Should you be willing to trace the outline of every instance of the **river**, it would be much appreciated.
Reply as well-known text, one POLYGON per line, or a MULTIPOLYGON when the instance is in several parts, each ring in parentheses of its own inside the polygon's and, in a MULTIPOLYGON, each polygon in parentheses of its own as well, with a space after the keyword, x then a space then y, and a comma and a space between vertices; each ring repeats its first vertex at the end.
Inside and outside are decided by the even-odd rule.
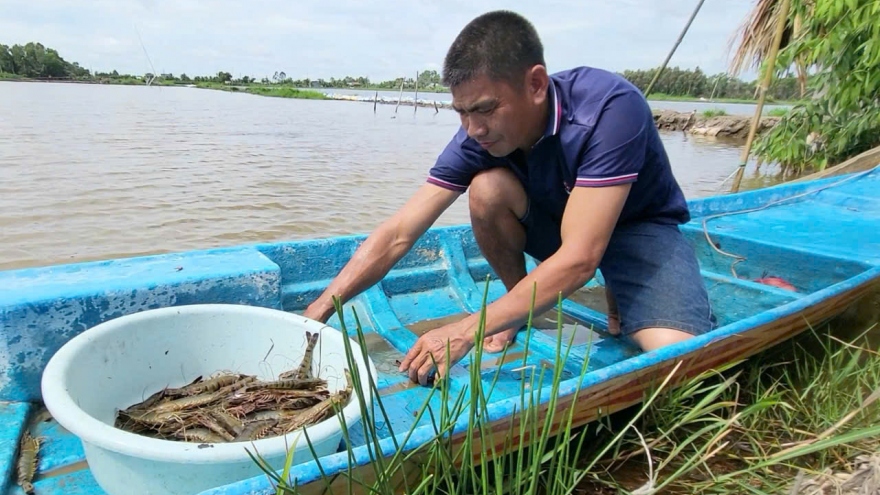
MULTIPOLYGON (((257 242, 368 232, 395 211, 424 180, 426 173, 460 123, 454 111, 410 107, 379 104, 375 115, 372 104, 343 101, 294 100, 182 87, 104 86, 81 84, 0 82, 0 269, 6 269, 257 242)), ((714 194, 736 168, 743 143, 688 135, 680 132, 661 133, 675 173, 688 198, 714 194)), ((438 220, 440 225, 467 222, 467 199, 465 195, 438 220)), ((748 172, 745 188, 767 185, 778 179, 748 172)), ((650 102, 661 108, 691 109, 695 104, 676 102, 650 102)), ((723 105, 728 113, 748 114, 750 106, 723 105)))

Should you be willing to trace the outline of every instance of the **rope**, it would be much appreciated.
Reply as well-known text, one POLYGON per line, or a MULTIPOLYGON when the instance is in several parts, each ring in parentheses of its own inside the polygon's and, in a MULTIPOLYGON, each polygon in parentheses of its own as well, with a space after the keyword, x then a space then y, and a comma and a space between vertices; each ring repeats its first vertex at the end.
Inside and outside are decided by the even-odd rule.
POLYGON ((723 251, 712 241, 708 233, 707 222, 712 219, 732 215, 749 213, 763 210, 781 203, 803 197, 812 194, 817 193, 829 188, 837 186, 846 182, 863 176, 873 172, 880 167, 877 167, 856 173, 838 181, 807 191, 770 202, 758 207, 742 210, 725 212, 712 215, 703 218, 702 223, 703 230, 706 240, 715 251, 725 256, 731 257, 737 259, 731 265, 731 272, 735 278, 741 278, 736 274, 735 265, 747 259, 745 257, 723 251))

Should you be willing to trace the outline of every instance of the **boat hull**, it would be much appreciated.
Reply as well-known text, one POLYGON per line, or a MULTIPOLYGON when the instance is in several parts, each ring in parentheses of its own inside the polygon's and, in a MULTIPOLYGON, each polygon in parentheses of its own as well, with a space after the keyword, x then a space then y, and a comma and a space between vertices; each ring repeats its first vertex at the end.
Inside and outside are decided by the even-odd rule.
MULTIPOLYGON (((531 389, 539 419, 553 413, 552 432, 558 434, 566 412, 573 411, 573 425, 581 425, 638 403, 672 373, 669 385, 758 353, 843 312, 853 301, 879 288, 880 270, 880 172, 874 171, 690 201, 693 220, 681 229, 698 254, 704 280, 720 324, 718 330, 647 354, 606 334, 601 275, 563 302, 562 351, 570 354, 566 361, 558 357, 554 314, 538 315, 530 332, 521 332, 506 355, 469 356, 452 369, 451 393, 466 393, 469 374, 477 369, 486 390, 497 377, 486 411, 492 434, 482 448, 518 444, 523 368, 557 371, 562 375, 555 405, 549 410, 550 388, 531 389), (794 291, 757 282, 768 277, 781 277, 794 291)), ((0 272, 0 407, 6 425, 0 436, 0 463, 13 478, 18 440, 25 429, 45 439, 39 454, 37 493, 102 494, 87 469, 80 441, 53 422, 40 419, 40 380, 47 361, 63 344, 89 328, 122 315, 159 307, 212 303, 261 306, 298 313, 327 286, 364 239, 365 235, 257 244, 117 260, 0 272)), ((504 287, 483 258, 467 225, 431 228, 382 281, 350 301, 341 320, 335 316, 327 323, 355 337, 359 320, 366 347, 378 371, 378 397, 390 412, 387 424, 377 425, 381 439, 377 448, 387 457, 411 429, 407 450, 423 445, 435 436, 429 419, 413 417, 424 402, 436 411, 442 404, 437 396, 398 373, 393 363, 427 330, 479 309, 485 293, 491 302, 504 294, 504 287)), ((366 481, 374 476, 369 441, 362 432, 353 431, 345 450, 294 466, 291 472, 303 493, 323 491, 336 482, 347 490, 350 468, 366 481)), ((206 490, 202 495, 274 494, 269 480, 261 476, 206 490)), ((460 419, 451 435, 455 446, 467 439, 467 418, 460 419)))

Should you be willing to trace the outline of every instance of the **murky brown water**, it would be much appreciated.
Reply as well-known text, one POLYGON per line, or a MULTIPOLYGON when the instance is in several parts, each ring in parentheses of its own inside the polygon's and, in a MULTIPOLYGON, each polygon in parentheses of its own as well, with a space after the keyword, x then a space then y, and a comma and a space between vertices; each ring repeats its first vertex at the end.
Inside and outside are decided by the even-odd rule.
MULTIPOLYGON (((395 119, 394 105, 380 105, 374 116, 372 104, 337 101, 292 100, 187 88, 107 86, 0 82, 0 269, 4 269, 266 241, 368 232, 396 210, 424 180, 426 173, 460 123, 454 112, 401 107, 395 119)), ((662 134, 677 177, 690 198, 713 193, 737 166, 741 145, 676 133, 662 134)), ((463 197, 439 220, 440 225, 467 222, 467 197, 463 197)))

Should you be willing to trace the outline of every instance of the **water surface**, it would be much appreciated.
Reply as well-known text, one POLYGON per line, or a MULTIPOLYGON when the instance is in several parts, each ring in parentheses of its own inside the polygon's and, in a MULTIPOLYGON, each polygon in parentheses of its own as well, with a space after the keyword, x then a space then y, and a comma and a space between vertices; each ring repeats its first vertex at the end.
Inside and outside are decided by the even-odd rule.
MULTIPOLYGON (((455 112, 402 106, 396 114, 393 105, 379 105, 375 115, 372 104, 342 101, 294 100, 191 88, 0 82, 0 231, 0 269, 4 269, 248 243, 369 232, 394 211, 423 183, 428 170, 460 124, 455 112)), ((712 194, 737 166, 742 143, 664 131, 663 138, 676 175, 689 198, 712 194)), ((465 195, 438 220, 439 226, 468 222, 467 199, 465 195)))

